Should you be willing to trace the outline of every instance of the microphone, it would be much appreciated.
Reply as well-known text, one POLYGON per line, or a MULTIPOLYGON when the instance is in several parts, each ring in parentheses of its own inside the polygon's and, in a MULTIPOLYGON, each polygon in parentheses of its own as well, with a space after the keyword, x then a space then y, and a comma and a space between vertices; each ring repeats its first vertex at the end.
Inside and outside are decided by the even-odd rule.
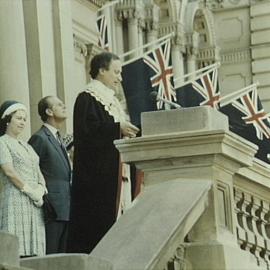
POLYGON ((180 105, 176 103, 165 99, 157 95, 159 94, 155 91, 152 91, 150 94, 151 99, 155 101, 162 101, 167 104, 171 106, 172 107, 177 108, 181 108, 181 106, 180 105))

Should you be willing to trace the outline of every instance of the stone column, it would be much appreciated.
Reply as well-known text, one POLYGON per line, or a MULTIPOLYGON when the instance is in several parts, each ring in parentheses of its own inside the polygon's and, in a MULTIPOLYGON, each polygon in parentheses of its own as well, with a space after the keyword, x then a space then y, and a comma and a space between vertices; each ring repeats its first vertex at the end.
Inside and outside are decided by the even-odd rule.
MULTIPOLYGON (((29 110, 29 92, 28 75, 27 58, 25 38, 24 18, 23 9, 23 4, 21 0, 14 1, 6 0, 1 0, 0 3, 0 68, 0 86, 1 84, 0 99, 1 103, 8 99, 14 99, 24 103, 29 110)), ((27 126, 22 137, 28 138, 30 134, 30 123, 29 120, 27 126)))
POLYGON ((172 43, 171 54, 173 69, 174 75, 174 79, 177 79, 176 86, 182 83, 184 78, 183 79, 184 73, 184 63, 182 51, 183 49, 182 40, 178 34, 176 37, 172 38, 172 43))
POLYGON ((187 35, 188 42, 187 49, 187 69, 188 73, 194 73, 188 78, 192 79, 191 78, 195 77, 195 72, 197 69, 197 63, 196 61, 198 53, 199 34, 197 32, 193 32, 193 33, 187 35))
POLYGON ((195 73, 194 73, 196 70, 196 55, 194 53, 190 52, 188 52, 187 63, 187 70, 188 72, 186 73, 193 73, 190 75, 190 79, 195 77, 195 73))
POLYGON ((139 46, 142 46, 143 44, 143 30, 145 26, 144 20, 141 18, 139 18, 138 21, 138 42, 139 46))
POLYGON ((121 19, 116 17, 115 20, 115 33, 116 35, 114 40, 117 45, 116 47, 115 45, 116 51, 117 49, 116 53, 119 55, 120 55, 124 53, 123 42, 123 38, 122 21, 121 19))
POLYGON ((124 23, 127 23, 127 32, 124 32, 125 37, 123 38, 122 23, 116 22, 117 33, 117 37, 122 38, 121 40, 125 41, 126 41, 125 46, 122 51, 126 50, 126 52, 130 51, 135 50, 135 51, 128 55, 128 58, 132 58, 139 54, 137 48, 143 45, 143 38, 141 28, 143 23, 142 18, 142 10, 144 5, 142 0, 131 0, 127 1, 123 1, 116 5, 116 11, 118 19, 124 20, 124 23))
POLYGON ((73 131, 72 121, 73 117, 73 107, 74 101, 77 95, 75 91, 75 79, 74 70, 75 60, 73 42, 72 22, 71 5, 70 1, 62 0, 53 0, 53 12, 54 30, 54 34, 56 57, 56 77, 57 93, 58 97, 62 99, 65 103, 67 107, 68 117, 66 125, 67 131, 72 134, 73 131))
POLYGON ((37 106, 38 102, 43 96, 50 95, 56 95, 56 73, 53 34, 52 1, 44 1, 29 0, 23 1, 23 5, 25 21, 25 30, 27 49, 27 55, 29 78, 30 107, 31 115, 31 124, 32 132, 36 131, 40 126, 42 122, 41 121, 37 111, 37 106))
POLYGON ((174 77, 174 78, 179 80, 177 80, 177 84, 181 84, 183 81, 184 72, 183 59, 183 55, 181 51, 181 47, 178 45, 173 45, 171 54, 173 67, 174 77))
POLYGON ((128 38, 129 50, 131 50, 137 48, 139 46, 138 31, 138 19, 135 17, 133 17, 128 19, 128 38))
POLYGON ((145 44, 151 44, 146 47, 146 50, 149 51, 154 48, 157 45, 158 35, 159 15, 160 9, 156 4, 152 3, 149 3, 144 6, 144 26, 143 26, 146 33, 145 38, 145 44))
MULTIPOLYGON (((142 17, 140 13, 140 9, 135 6, 131 8, 130 9, 127 14, 128 14, 127 19, 128 17, 128 39, 129 51, 137 48, 143 45, 142 32, 142 28, 143 24, 142 17)), ((140 51, 136 50, 137 51, 133 53, 132 52, 131 57, 134 57, 138 55, 140 51)))
POLYGON ((153 42, 153 41, 157 40, 158 36, 158 32, 156 26, 154 26, 148 30, 147 33, 147 43, 153 42))
POLYGON ((67 99, 72 99, 74 76, 73 68, 74 66, 74 55, 72 31, 72 25, 70 1, 61 0, 45 1, 28 0, 23 2, 25 18, 26 37, 29 71, 29 82, 31 102, 31 115, 32 131, 37 130, 41 124, 37 111, 37 102, 43 97, 49 95, 55 95, 60 97, 63 101, 67 103, 69 115, 68 122, 71 130, 72 115, 71 115, 73 102, 67 99), (70 93, 69 97, 64 93, 70 93))
POLYGON ((155 41, 158 37, 158 33, 159 15, 160 9, 156 4, 152 4, 150 5, 145 7, 146 10, 145 11, 146 14, 145 23, 147 34, 146 33, 147 43, 155 41))

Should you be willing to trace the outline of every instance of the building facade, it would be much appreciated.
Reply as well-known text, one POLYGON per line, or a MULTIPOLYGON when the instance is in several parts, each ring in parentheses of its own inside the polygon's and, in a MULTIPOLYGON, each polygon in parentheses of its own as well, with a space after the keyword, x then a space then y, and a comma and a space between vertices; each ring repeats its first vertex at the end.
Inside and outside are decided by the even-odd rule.
POLYGON ((126 52, 137 48, 173 32, 172 40, 172 59, 175 78, 179 78, 202 67, 219 61, 221 65, 219 69, 219 81, 221 92, 226 94, 239 89, 252 83, 258 82, 259 95, 264 105, 266 112, 270 112, 270 0, 264 0, 122 0, 117 1, 95 0, 1 0, 0 5, 0 31, 1 35, 0 58, 0 82, 1 86, 0 97, 1 102, 7 99, 16 99, 26 104, 29 109, 30 118, 29 125, 25 134, 26 138, 41 125, 37 112, 37 104, 40 98, 46 95, 57 95, 67 103, 68 113, 66 132, 72 133, 72 123, 73 105, 77 95, 89 80, 88 70, 91 57, 102 50, 98 45, 98 33, 96 27, 96 19, 98 14, 104 14, 108 20, 109 42, 111 51, 121 56, 126 52))

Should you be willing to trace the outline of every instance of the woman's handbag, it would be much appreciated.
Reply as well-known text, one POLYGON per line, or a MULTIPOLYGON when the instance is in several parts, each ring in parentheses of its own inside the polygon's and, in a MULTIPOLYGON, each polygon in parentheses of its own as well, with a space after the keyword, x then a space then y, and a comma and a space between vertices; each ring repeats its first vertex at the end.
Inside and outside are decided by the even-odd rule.
POLYGON ((43 200, 44 202, 43 206, 44 216, 45 223, 52 222, 50 221, 55 221, 57 217, 57 214, 52 204, 49 200, 48 196, 47 194, 43 196, 43 200))

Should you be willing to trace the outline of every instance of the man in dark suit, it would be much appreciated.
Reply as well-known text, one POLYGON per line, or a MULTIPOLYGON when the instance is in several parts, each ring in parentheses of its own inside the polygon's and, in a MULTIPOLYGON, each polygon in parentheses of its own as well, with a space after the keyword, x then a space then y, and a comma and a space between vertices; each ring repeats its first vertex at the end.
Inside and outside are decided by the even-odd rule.
POLYGON ((57 216, 56 220, 46 222, 46 254, 57 253, 61 253, 66 252, 66 245, 69 216, 70 206, 70 187, 71 169, 68 156, 61 139, 59 132, 60 128, 66 119, 66 106, 60 99, 54 96, 48 96, 41 99, 38 105, 38 112, 44 124, 42 126, 30 139, 29 142, 40 157, 40 167, 46 181, 49 199, 56 211, 57 216))

